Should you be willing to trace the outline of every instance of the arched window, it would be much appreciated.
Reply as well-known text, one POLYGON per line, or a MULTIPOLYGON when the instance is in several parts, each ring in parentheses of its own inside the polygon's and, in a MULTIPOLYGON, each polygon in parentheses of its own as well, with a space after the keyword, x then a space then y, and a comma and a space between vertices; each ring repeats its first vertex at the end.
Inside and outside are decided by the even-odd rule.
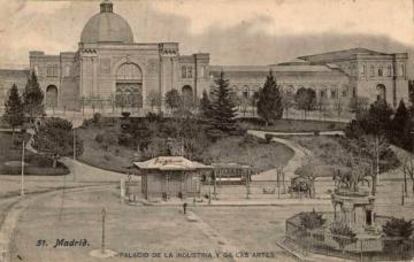
POLYGON ((249 87, 248 86, 244 86, 243 95, 243 97, 247 99, 248 97, 249 99, 249 87))
POLYGON ((141 108, 143 104, 142 91, 142 74, 140 68, 136 64, 130 63, 123 63, 119 68, 116 75, 115 106, 122 109, 126 108, 137 107, 141 108))
POLYGON ((378 76, 382 77, 383 75, 383 69, 384 68, 380 67, 378 69, 378 76))
POLYGON ((376 88, 377 90, 377 100, 384 100, 385 102, 386 98, 386 88, 383 84, 379 84, 379 86, 378 84, 376 88))
POLYGON ((185 70, 187 70, 186 66, 182 66, 181 71, 182 78, 186 78, 187 76, 187 71, 185 70))
POLYGON ((141 81, 142 79, 142 75, 141 71, 138 66, 132 63, 123 63, 119 68, 116 76, 117 80, 137 80, 141 81))
POLYGON ((46 89, 46 95, 45 99, 46 103, 45 103, 47 108, 55 108, 57 107, 58 93, 57 87, 54 85, 49 85, 46 89))

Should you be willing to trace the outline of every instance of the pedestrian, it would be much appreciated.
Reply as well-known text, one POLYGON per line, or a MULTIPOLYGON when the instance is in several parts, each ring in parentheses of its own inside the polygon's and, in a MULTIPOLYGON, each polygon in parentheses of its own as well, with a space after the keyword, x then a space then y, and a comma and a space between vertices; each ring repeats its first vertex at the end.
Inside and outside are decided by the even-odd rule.
POLYGON ((185 215, 186 213, 187 205, 186 201, 183 205, 183 211, 185 215))

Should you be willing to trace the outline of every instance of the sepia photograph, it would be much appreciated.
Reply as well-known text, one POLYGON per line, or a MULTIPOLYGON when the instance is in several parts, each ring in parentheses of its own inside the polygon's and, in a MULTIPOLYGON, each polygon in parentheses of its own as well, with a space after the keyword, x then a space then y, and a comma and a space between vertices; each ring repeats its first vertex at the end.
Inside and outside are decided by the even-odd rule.
POLYGON ((414 0, 28 0, 0 0, 0 262, 71 262, 128 261, 169 262, 364 261, 414 261, 414 0))

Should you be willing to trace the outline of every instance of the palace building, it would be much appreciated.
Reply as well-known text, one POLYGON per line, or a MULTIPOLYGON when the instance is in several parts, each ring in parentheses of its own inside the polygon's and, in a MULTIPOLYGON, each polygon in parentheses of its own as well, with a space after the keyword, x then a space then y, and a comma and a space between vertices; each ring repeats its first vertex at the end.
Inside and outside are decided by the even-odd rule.
POLYGON ((110 112, 129 111, 133 113, 144 113, 155 108, 165 109, 165 94, 170 90, 175 89, 188 99, 195 101, 199 98, 204 90, 209 90, 214 84, 214 79, 221 71, 225 71, 225 77, 230 79, 230 85, 235 92, 246 99, 262 87, 270 70, 274 72, 279 86, 287 92, 293 93, 302 87, 315 89, 318 101, 324 98, 333 101, 340 99, 346 100, 356 96, 366 97, 372 101, 378 98, 386 99, 392 106, 396 106, 399 100, 408 98, 408 78, 406 73, 407 53, 390 54, 378 52, 363 48, 357 48, 326 53, 299 57, 295 61, 263 66, 225 66, 209 65, 210 53, 199 53, 188 55, 180 55, 178 42, 144 43, 135 42, 131 27, 126 20, 113 11, 113 4, 106 0, 100 4, 100 12, 91 17, 82 30, 77 50, 73 52, 62 52, 57 55, 51 55, 41 51, 30 51, 29 56, 30 64, 27 70, 0 69, 0 104, 3 105, 9 89, 14 82, 22 92, 30 72, 34 70, 45 96, 45 107, 78 111, 88 109, 110 112))
POLYGON ((407 53, 397 53, 391 54, 378 52, 363 48, 356 48, 343 50, 320 54, 299 57, 293 61, 264 66, 210 66, 210 73, 214 76, 218 76, 220 72, 224 71, 227 78, 229 78, 232 89, 242 97, 249 98, 264 85, 267 76, 271 70, 276 78, 278 84, 285 92, 294 94, 301 87, 314 89, 316 91, 317 101, 325 100, 329 104, 334 104, 340 101, 345 105, 353 97, 364 97, 370 102, 380 99, 385 99, 391 106, 396 107, 401 99, 408 100, 408 80, 406 69, 408 57, 407 53))

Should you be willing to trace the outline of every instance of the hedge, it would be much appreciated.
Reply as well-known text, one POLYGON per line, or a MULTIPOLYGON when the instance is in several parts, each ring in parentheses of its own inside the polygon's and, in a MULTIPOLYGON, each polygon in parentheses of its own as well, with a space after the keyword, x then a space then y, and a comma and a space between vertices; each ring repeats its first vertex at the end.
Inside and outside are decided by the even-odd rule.
MULTIPOLYGON (((49 167, 44 167, 28 166, 24 168, 24 175, 28 175, 47 176, 56 176, 67 175, 71 172, 70 171, 67 167, 60 163, 58 163, 58 167, 57 168, 49 167)), ((17 167, 2 165, 0 165, 0 174, 7 175, 20 175, 21 173, 21 166, 17 167)))

